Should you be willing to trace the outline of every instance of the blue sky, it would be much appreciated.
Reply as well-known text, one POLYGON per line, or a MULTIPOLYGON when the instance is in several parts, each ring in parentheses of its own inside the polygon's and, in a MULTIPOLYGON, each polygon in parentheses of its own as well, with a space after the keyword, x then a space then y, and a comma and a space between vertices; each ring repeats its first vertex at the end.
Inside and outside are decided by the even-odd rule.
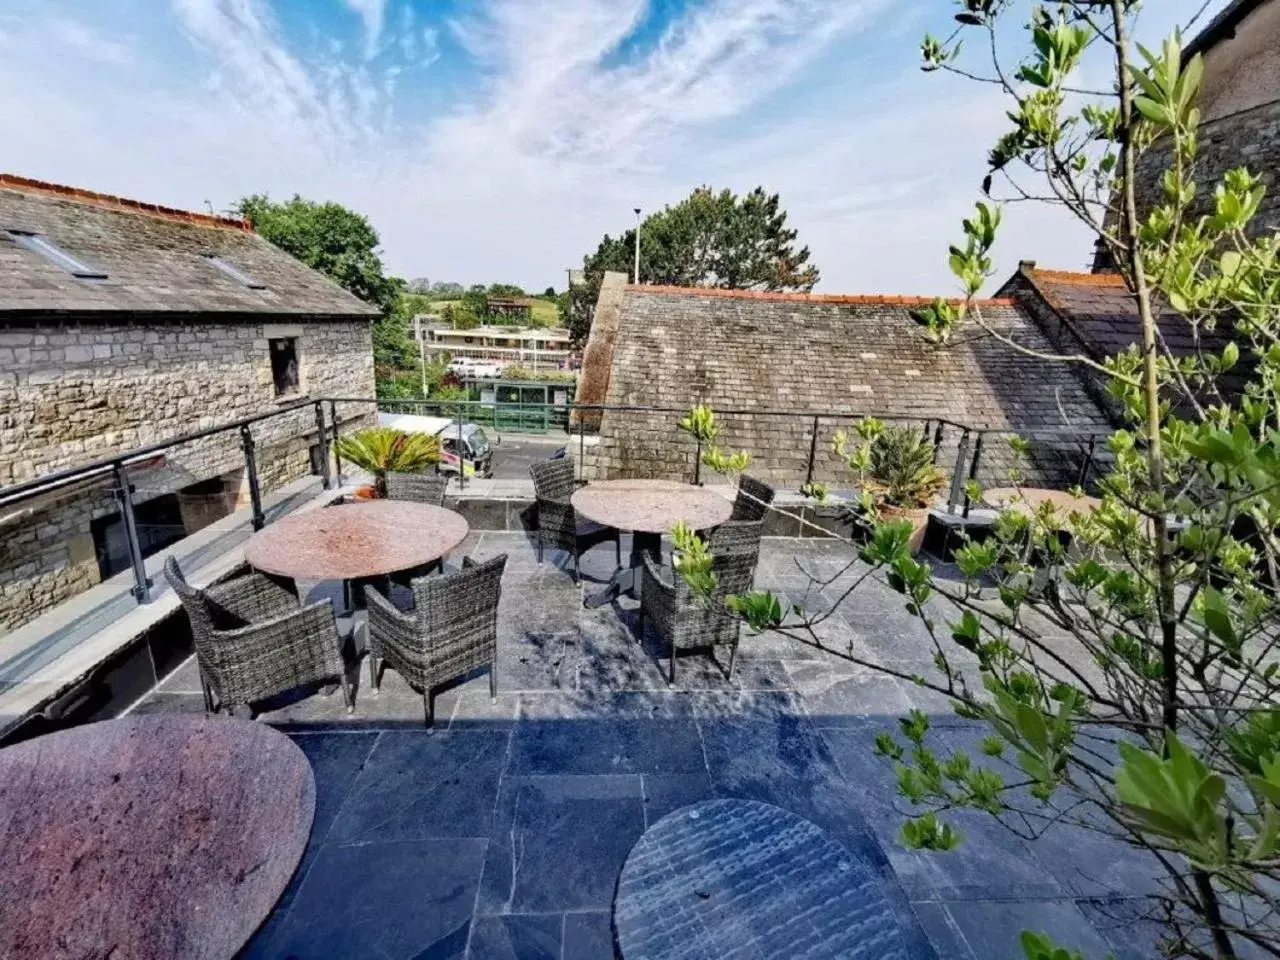
MULTIPOLYGON (((829 291, 929 294, 952 291, 944 254, 975 197, 987 148, 1003 128, 1005 104, 988 87, 917 70, 917 44, 924 31, 945 32, 955 6, 946 0, 0 0, 0 170, 183 207, 221 209, 250 191, 338 200, 366 213, 380 232, 389 269, 408 277, 557 287, 604 233, 627 229, 635 206, 650 210, 677 201, 699 184, 778 190, 829 291)), ((1082 269, 1090 257, 1089 239, 1062 212, 1023 205, 1009 210, 997 253, 1002 275, 1024 258, 1062 269, 1082 269)), ((1148 0, 1139 33, 1152 41, 1193 16, 1203 0, 1148 0)))

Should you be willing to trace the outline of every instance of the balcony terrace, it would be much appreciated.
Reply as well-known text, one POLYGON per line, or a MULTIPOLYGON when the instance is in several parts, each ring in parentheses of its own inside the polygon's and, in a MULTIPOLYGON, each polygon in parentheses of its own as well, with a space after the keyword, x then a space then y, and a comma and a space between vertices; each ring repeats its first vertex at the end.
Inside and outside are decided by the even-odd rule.
MULTIPOLYGON (((594 958, 611 956, 610 909, 622 860, 646 827, 680 806, 715 796, 768 801, 827 828, 880 876, 903 930, 908 957, 983 960, 1016 956, 1019 930, 1042 929, 1092 955, 1145 956, 1151 931, 1132 922, 1156 876, 1155 865, 1066 824, 1049 825, 1037 842, 1023 843, 988 817, 961 816, 966 844, 954 853, 907 852, 894 839, 900 822, 891 764, 872 755, 874 736, 913 706, 928 711, 953 747, 974 748, 984 730, 952 715, 942 697, 777 635, 745 636, 732 682, 705 655, 682 655, 675 688, 666 686, 665 655, 651 632, 645 646, 635 643, 636 604, 628 599, 593 611, 582 608, 582 593, 595 591, 612 571, 612 550, 601 547, 584 555, 584 585, 575 585, 562 559, 539 566, 528 538, 521 533, 473 532, 455 556, 508 556, 499 615, 499 697, 492 704, 484 673, 439 694, 436 733, 422 729, 422 698, 390 670, 376 696, 368 690, 367 671, 353 670, 356 710, 348 716, 340 695, 319 693, 271 708, 261 719, 289 733, 311 760, 318 782, 317 816, 303 864, 269 921, 245 951, 245 957, 365 956, 594 958)), ((878 584, 827 622, 822 641, 908 672, 930 673, 931 644, 891 590, 878 584)), ((848 563, 847 547, 827 541, 765 538, 756 582, 814 610, 829 602, 831 588, 807 593, 798 564, 827 577, 848 563)), ((204 712, 194 658, 134 706, 134 713, 204 712)), ((334 592, 333 584, 313 584, 312 597, 334 592)))
MULTIPOLYGON (((902 936, 898 957, 971 960, 1017 957, 1020 930, 1043 930, 1088 956, 1150 957, 1156 929, 1141 919, 1159 868, 1140 854, 1067 823, 1042 819, 1034 841, 1020 840, 988 816, 957 815, 966 840, 957 853, 908 852, 895 838, 908 806, 897 796, 891 763, 873 754, 874 738, 914 707, 927 712, 949 748, 975 749, 986 728, 955 717, 944 698, 909 681, 875 672, 814 646, 775 634, 743 635, 732 680, 702 652, 684 653, 674 686, 667 685, 667 652, 652 632, 637 642, 638 603, 626 597, 594 610, 582 605, 614 573, 613 548, 604 545, 582 555, 583 583, 574 584, 570 557, 552 549, 540 566, 531 537, 513 517, 523 491, 505 491, 498 511, 478 481, 476 501, 450 500, 472 519, 472 531, 445 565, 507 555, 498 619, 496 701, 484 669, 439 692, 434 731, 422 728, 423 697, 389 669, 377 694, 368 687, 365 613, 339 618, 355 709, 349 714, 340 694, 311 687, 260 705, 259 719, 288 734, 311 761, 317 788, 315 821, 300 867, 271 915, 243 952, 243 957, 348 957, 588 958, 613 956, 612 907, 622 862, 645 830, 678 807, 715 797, 768 802, 825 828, 879 882, 902 936)), ((872 579, 822 623, 820 643, 910 675, 934 673, 932 642, 889 587, 872 579)), ((152 581, 151 681, 97 714, 202 714, 205 709, 199 670, 190 650, 185 618, 159 574, 160 553, 140 562, 152 581)), ((754 583, 812 611, 830 610, 841 586, 860 572, 846 543, 807 536, 764 536, 754 583)), ((195 582, 212 582, 243 561, 239 551, 259 512, 266 523, 290 509, 320 509, 351 489, 312 478, 226 519, 192 565, 195 582)), ((342 595, 339 582, 298 582, 303 602, 342 595)), ((114 604, 127 603, 129 572, 116 579, 114 604)))

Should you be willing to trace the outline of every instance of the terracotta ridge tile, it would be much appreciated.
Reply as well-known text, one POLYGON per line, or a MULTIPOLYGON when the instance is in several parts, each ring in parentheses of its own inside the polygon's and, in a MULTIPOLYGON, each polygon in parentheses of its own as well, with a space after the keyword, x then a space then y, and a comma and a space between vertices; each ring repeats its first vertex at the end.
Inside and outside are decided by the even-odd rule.
POLYGON ((1119 274, 1100 274, 1081 272, 1043 269, 1036 267, 1028 271, 1033 278, 1085 286, 1112 287, 1126 287, 1125 279, 1119 274))
POLYGON ((24 192, 53 194, 107 208, 130 212, 139 212, 149 215, 207 226, 236 229, 251 232, 252 227, 248 220, 178 209, 75 187, 42 181, 7 173, 0 173, 0 187, 24 192))
MULTIPOLYGON (((627 292, 662 295, 697 296, 726 299, 761 300, 838 305, 870 305, 925 306, 933 303, 937 297, 887 294, 835 294, 748 290, 731 290, 718 288, 673 286, 665 285, 630 284, 625 287, 627 292)), ((1016 306, 1016 300, 1011 297, 976 299, 972 302, 980 306, 1016 306)), ((961 298, 944 298, 948 303, 957 304, 963 302, 961 298)))

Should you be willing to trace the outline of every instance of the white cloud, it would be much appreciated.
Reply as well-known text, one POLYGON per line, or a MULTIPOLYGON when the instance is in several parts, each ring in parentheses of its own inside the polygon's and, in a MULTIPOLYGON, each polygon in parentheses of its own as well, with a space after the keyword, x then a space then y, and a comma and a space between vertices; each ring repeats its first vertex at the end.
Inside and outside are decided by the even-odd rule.
MULTIPOLYGON (((447 26, 449 47, 461 46, 480 75, 468 88, 453 82, 431 115, 415 114, 417 85, 446 42, 404 5, 345 0, 363 18, 359 43, 321 36, 309 56, 285 33, 268 0, 170 0, 171 22, 195 46, 182 69, 137 55, 142 43, 102 27, 44 12, 74 0, 40 0, 39 14, 0 20, 0 89, 23 90, 24 96, 0 98, 0 129, 22 132, 6 141, 6 162, 19 172, 197 209, 261 190, 339 200, 367 213, 382 234, 388 263, 398 273, 467 282, 505 279, 538 288, 558 282, 605 233, 626 229, 636 204, 648 210, 680 199, 696 184, 778 190, 830 290, 931 293, 951 288, 943 254, 976 196, 986 150, 1003 125, 1003 106, 986 88, 914 71, 914 15, 887 0, 704 0, 653 40, 636 47, 632 34, 651 12, 645 0, 486 0, 447 26), (51 42, 97 55, 50 59, 51 42), (900 57, 885 57, 884 45, 902 46, 900 57)), ((1089 254, 1087 238, 1059 213, 1011 207, 997 253, 1006 274, 1022 256, 1061 267, 1083 267, 1089 254)), ((1175 0, 1160 12, 1166 19, 1195 0, 1175 0)), ((173 33, 147 43, 181 49, 173 33)))
POLYGON ((64 17, 57 17, 48 22, 47 29, 52 45, 62 48, 73 55, 116 67, 126 67, 134 62, 135 52, 130 41, 113 39, 79 21, 64 17))
POLYGON ((370 58, 376 54, 382 36, 387 0, 344 0, 346 6, 359 15, 363 22, 365 30, 365 57, 370 58))

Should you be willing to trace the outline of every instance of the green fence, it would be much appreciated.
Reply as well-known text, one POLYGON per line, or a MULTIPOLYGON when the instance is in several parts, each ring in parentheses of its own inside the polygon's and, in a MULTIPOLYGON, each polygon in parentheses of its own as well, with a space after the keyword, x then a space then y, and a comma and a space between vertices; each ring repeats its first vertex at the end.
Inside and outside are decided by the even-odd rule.
POLYGON ((382 409, 399 413, 446 417, 475 423, 499 433, 531 433, 568 432, 569 407, 543 403, 523 403, 483 402, 478 400, 437 402, 425 401, 385 400, 379 402, 382 409))
POLYGON ((470 380, 465 383, 471 397, 468 420, 493 427, 500 432, 546 433, 552 430, 567 430, 570 406, 574 398, 575 386, 574 382, 555 382, 532 380, 513 380, 479 381, 470 380))

